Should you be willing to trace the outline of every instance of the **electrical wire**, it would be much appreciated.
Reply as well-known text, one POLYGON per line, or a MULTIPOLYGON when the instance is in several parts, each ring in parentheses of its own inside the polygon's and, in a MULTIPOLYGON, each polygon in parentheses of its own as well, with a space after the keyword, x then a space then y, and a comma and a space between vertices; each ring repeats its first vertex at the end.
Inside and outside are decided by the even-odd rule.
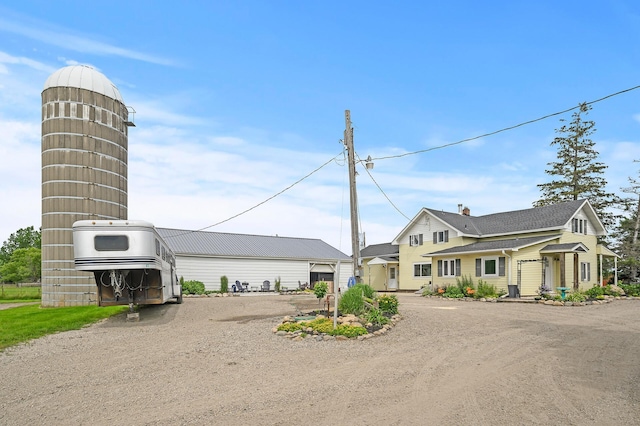
POLYGON ((321 169, 329 164, 334 161, 343 154, 343 150, 342 152, 328 160, 324 163, 306 175, 296 181, 277 193, 273 195, 253 206, 228 218, 208 226, 195 230, 187 231, 182 233, 176 234, 170 236, 166 236, 165 239, 173 238, 179 236, 202 231, 219 225, 249 212, 264 204, 282 194, 320 170, 321 169))
MULTIPOLYGON (((391 200, 373 177, 373 176, 370 172, 365 166, 364 169, 367 173, 378 189, 385 197, 388 201, 394 208, 399 213, 408 220, 412 220, 400 210, 391 200)), ((357 153, 354 154, 358 157, 358 162, 362 164, 362 161, 357 153)))
POLYGON ((383 160, 403 157, 423 153, 456 145, 468 142, 507 131, 540 121, 556 116, 561 115, 579 108, 582 105, 591 105, 602 101, 612 97, 638 89, 640 85, 616 92, 592 101, 582 103, 577 106, 547 115, 498 130, 473 137, 442 145, 425 149, 396 155, 373 158, 371 160, 383 160))

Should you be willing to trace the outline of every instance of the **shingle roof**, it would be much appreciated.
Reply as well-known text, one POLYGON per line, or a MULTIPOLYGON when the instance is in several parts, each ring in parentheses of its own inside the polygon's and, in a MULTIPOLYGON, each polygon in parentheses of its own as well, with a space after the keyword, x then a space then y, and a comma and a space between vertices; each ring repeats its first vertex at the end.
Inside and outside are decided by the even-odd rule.
POLYGON ((177 254, 228 257, 240 257, 317 260, 339 260, 352 261, 350 257, 321 240, 315 239, 283 237, 196 231, 162 228, 157 228, 159 233, 173 251, 177 254))
POLYGON ((547 229, 557 229, 563 227, 575 214, 578 210, 587 200, 575 200, 541 207, 498 213, 475 217, 440 211, 432 209, 427 209, 432 215, 441 219, 464 234, 481 236, 507 234, 547 229))
POLYGON ((485 252, 503 250, 511 250, 517 248, 523 248, 535 244, 551 240, 559 237, 559 235, 548 235, 546 236, 530 237, 488 241, 483 241, 470 244, 463 246, 457 246, 435 252, 425 254, 424 256, 439 256, 449 254, 469 253, 478 252, 485 252))
POLYGON ((381 244, 370 245, 361 250, 360 255, 362 258, 377 257, 399 255, 399 247, 390 243, 383 243, 381 244))

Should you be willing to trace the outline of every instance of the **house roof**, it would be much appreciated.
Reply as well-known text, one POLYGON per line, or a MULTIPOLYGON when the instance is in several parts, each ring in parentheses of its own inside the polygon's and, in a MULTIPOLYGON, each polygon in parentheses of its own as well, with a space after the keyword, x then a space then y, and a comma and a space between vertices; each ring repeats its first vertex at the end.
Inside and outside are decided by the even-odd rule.
POLYGON ((462 246, 453 247, 435 252, 424 254, 425 257, 436 256, 460 254, 465 254, 483 252, 493 252, 503 250, 518 250, 533 245, 559 238, 561 235, 546 235, 546 236, 506 239, 502 240, 484 241, 474 243, 462 246))
POLYGON ((582 243, 579 242, 575 243, 551 244, 546 246, 539 251, 542 253, 550 253, 573 252, 587 252, 588 248, 582 243))
POLYGON ((588 200, 581 200, 569 201, 551 205, 520 210, 492 214, 481 216, 468 216, 457 213, 446 212, 428 208, 423 208, 401 232, 394 240, 395 244, 425 213, 437 219, 466 236, 479 238, 495 236, 510 235, 540 231, 558 230, 564 228, 575 215, 583 208, 595 228, 595 235, 605 235, 606 231, 597 215, 588 200))
POLYGON ((175 253, 181 255, 190 255, 220 257, 241 257, 256 258, 289 259, 344 261, 352 261, 350 257, 321 240, 317 239, 282 237, 197 231, 163 228, 157 228, 157 231, 175 253))
POLYGON ((369 245, 361 250, 360 254, 361 258, 368 258, 388 256, 399 256, 399 247, 390 243, 383 243, 381 244, 369 245))

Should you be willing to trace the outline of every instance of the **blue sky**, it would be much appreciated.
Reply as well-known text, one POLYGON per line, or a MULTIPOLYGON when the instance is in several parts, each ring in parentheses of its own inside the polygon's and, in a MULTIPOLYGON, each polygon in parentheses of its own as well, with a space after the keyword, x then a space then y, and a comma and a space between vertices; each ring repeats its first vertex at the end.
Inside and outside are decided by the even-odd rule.
MULTIPOLYGON (((129 218, 147 220, 160 227, 199 229, 221 222, 258 204, 286 188, 335 156, 339 158, 277 197, 240 216, 208 229, 214 231, 319 238, 351 254, 347 168, 341 156, 345 109, 351 110, 356 151, 361 158, 378 158, 419 151, 477 136, 570 108, 640 84, 640 4, 630 1, 447 2, 326 1, 322 2, 268 1, 164 2, 112 0, 97 8, 82 2, 9 1, 0 6, 0 177, 3 201, 0 211, 0 241, 21 227, 40 226, 40 95, 46 78, 57 69, 72 64, 88 64, 106 75, 119 89, 126 104, 134 108, 136 126, 129 135, 129 218)), ((459 202, 469 207, 473 216, 528 207, 541 196, 536 184, 549 180, 543 171, 557 154, 550 144, 564 114, 506 132, 441 149, 376 162, 371 175, 398 209, 393 207, 360 165, 357 182, 361 226, 368 244, 390 242, 422 206, 456 212, 459 202)), ((594 141, 607 170, 608 189, 617 193, 639 170, 633 159, 640 159, 640 88, 596 103, 588 117, 596 122, 594 141)))

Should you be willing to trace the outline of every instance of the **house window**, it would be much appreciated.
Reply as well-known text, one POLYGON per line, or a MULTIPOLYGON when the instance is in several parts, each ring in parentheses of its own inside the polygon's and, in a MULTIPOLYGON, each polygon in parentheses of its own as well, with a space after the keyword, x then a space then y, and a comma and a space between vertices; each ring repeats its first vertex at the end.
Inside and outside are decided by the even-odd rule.
POLYGON ((433 243, 436 244, 441 243, 445 243, 449 241, 449 234, 448 230, 443 230, 445 231, 439 231, 433 232, 433 243))
POLYGON ((445 260, 438 260, 438 277, 453 277, 461 275, 461 259, 447 259, 445 260))
POLYGON ((418 278, 419 277, 431 277, 432 273, 431 268, 432 270, 432 266, 431 263, 421 263, 419 264, 414 264, 414 277, 418 278))
POLYGON ((572 222, 572 232, 574 233, 578 233, 586 235, 587 233, 587 220, 585 219, 580 219, 574 218, 572 222))
POLYGON ((503 257, 495 256, 491 257, 476 258, 475 271, 477 277, 492 277, 505 276, 506 266, 505 259, 507 258, 503 257))
POLYGON ((590 276, 590 263, 588 262, 581 262, 581 269, 580 267, 581 273, 581 281, 590 281, 591 277, 590 276))
POLYGON ((497 276, 497 266, 498 258, 496 257, 488 257, 486 258, 482 258, 482 276, 497 276))
POLYGON ((410 235, 410 246, 416 246, 423 245, 423 234, 413 234, 415 235, 410 235))

